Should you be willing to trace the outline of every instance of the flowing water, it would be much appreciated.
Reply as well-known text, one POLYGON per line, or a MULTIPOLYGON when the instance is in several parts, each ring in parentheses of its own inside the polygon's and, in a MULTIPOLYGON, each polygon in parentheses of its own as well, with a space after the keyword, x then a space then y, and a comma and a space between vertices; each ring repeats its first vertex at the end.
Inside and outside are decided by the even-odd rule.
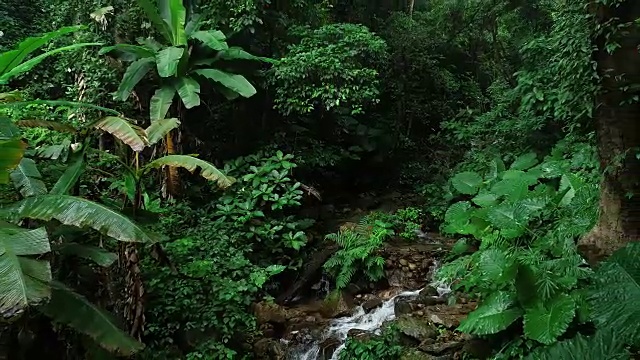
MULTIPOLYGON (((379 333, 381 326, 386 322, 395 319, 394 307, 397 300, 401 298, 406 298, 410 299, 418 296, 420 290, 402 292, 386 301, 378 308, 366 313, 362 306, 358 306, 351 316, 335 319, 330 322, 320 338, 306 344, 301 344, 292 349, 288 358, 290 360, 318 360, 321 352, 321 345, 325 340, 332 339, 338 340, 340 344, 333 354, 330 360, 337 360, 341 351, 345 347, 345 343, 349 330, 356 329, 367 331, 375 333, 379 333)), ((440 296, 450 291, 448 287, 440 286, 436 286, 440 296)))

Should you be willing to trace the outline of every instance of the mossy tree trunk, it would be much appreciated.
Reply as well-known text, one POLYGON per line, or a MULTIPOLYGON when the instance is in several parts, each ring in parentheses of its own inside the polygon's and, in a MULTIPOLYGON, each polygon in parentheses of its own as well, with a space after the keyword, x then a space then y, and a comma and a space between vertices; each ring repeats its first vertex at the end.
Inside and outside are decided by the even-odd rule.
POLYGON ((627 24, 607 40, 607 30, 596 38, 597 49, 594 54, 602 87, 597 98, 596 126, 600 164, 604 174, 600 189, 599 220, 595 227, 578 243, 581 249, 592 263, 600 260, 631 241, 638 241, 640 233, 640 104, 638 98, 640 91, 632 88, 640 85, 640 54, 638 48, 640 44, 640 30, 635 22, 640 16, 640 1, 628 0, 616 7, 599 5, 596 11, 597 22, 606 29, 613 29, 612 25, 627 24), (620 45, 613 51, 608 51, 606 46, 613 41, 620 45))

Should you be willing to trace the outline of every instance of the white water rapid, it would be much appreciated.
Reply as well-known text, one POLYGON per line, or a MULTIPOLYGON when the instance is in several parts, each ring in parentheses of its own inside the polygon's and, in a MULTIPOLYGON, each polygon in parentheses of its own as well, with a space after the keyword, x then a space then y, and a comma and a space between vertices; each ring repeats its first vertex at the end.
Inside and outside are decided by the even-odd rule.
MULTIPOLYGON (((335 319, 330 322, 320 338, 310 343, 297 346, 290 354, 288 360, 318 360, 320 355, 321 348, 320 346, 325 340, 332 339, 338 340, 340 344, 333 354, 330 360, 338 360, 339 354, 345 346, 348 332, 352 329, 357 329, 379 334, 382 324, 395 318, 394 308, 396 301, 401 298, 415 298, 422 289, 413 291, 405 291, 387 300, 378 308, 366 313, 362 306, 358 306, 351 316, 335 319)), ((437 289, 440 296, 450 291, 448 287, 438 286, 437 289)))

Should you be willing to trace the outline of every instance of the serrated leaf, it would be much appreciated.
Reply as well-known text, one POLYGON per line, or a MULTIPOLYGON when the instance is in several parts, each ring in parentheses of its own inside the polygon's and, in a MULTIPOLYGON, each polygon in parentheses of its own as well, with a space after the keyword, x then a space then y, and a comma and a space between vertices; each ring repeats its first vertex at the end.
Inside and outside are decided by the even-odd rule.
POLYGON ((475 172, 462 172, 455 175, 452 179, 452 184, 455 189, 462 194, 473 195, 477 193, 483 181, 481 176, 475 172))
POLYGON ((89 227, 117 240, 125 242, 131 242, 154 243, 160 240, 159 236, 146 231, 126 217, 114 210, 107 207, 82 198, 66 195, 40 195, 27 198, 1 209, 0 214, 4 218, 16 220, 24 218, 29 218, 47 221, 55 219, 63 224, 75 226, 81 228, 89 227))
POLYGON ((520 308, 515 307, 515 302, 512 294, 505 291, 498 291, 490 295, 487 299, 483 301, 481 306, 469 314, 467 318, 463 320, 457 330, 471 334, 482 335, 494 334, 504 330, 514 322, 521 317, 523 312, 520 308))
POLYGON ((520 156, 511 164, 510 169, 517 170, 526 170, 534 166, 538 163, 537 156, 535 153, 531 152, 520 156))
POLYGON ((524 315, 524 330, 527 337, 547 345, 551 344, 557 340, 567 329, 570 323, 574 319, 576 304, 572 297, 566 294, 560 294, 553 299, 544 303, 538 303, 532 307, 527 309, 524 315))
POLYGON ((179 127, 180 121, 176 118, 171 118, 167 119, 160 119, 152 122, 149 127, 145 131, 146 135, 149 145, 152 145, 163 139, 170 131, 174 129, 179 127))
POLYGON ((47 192, 46 186, 42 180, 42 177, 34 160, 27 158, 22 158, 18 166, 11 172, 10 176, 16 189, 21 193, 23 197, 46 194, 47 192))
POLYGON ((200 69, 193 72, 216 82, 246 98, 253 96, 257 92, 255 88, 245 77, 241 75, 228 73, 224 71, 216 69, 200 69))
POLYGON ((130 146, 133 151, 138 152, 142 151, 148 144, 144 130, 138 126, 133 124, 128 120, 120 117, 108 116, 95 123, 94 127, 109 133, 124 143, 130 146))
POLYGON ((41 307, 40 310, 55 321, 66 324, 78 331, 89 336, 105 349, 123 356, 129 356, 141 350, 144 346, 124 332, 116 325, 114 319, 107 313, 90 302, 84 297, 74 292, 61 283, 53 281, 51 285, 52 294, 49 303, 41 307))
POLYGON ((167 155, 151 162, 146 165, 145 166, 143 171, 153 168, 161 168, 166 166, 183 168, 193 173, 196 169, 200 168, 200 176, 217 183, 219 187, 226 188, 232 185, 236 180, 227 176, 210 163, 192 156, 184 155, 167 155))

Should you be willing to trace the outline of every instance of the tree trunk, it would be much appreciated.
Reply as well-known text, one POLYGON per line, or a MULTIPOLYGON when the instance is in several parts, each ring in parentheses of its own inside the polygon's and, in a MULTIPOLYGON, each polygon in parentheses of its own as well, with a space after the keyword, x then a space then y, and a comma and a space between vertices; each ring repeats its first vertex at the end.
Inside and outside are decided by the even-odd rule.
MULTIPOLYGON (((611 54, 607 52, 604 34, 597 38, 597 50, 594 54, 602 87, 597 99, 596 126, 600 164, 604 175, 600 188, 599 220, 595 227, 579 243, 580 249, 590 262, 595 263, 631 241, 638 241, 640 233, 640 161, 638 157, 640 145, 640 103, 631 100, 638 92, 629 90, 625 91, 622 87, 640 84, 640 55, 638 51, 640 32, 635 24, 630 27, 622 30, 612 39, 622 46, 611 54)), ((618 17, 620 23, 632 22, 640 16, 640 2, 628 0, 616 9, 601 7, 597 9, 598 22, 610 30, 614 27, 606 22, 618 17)))

